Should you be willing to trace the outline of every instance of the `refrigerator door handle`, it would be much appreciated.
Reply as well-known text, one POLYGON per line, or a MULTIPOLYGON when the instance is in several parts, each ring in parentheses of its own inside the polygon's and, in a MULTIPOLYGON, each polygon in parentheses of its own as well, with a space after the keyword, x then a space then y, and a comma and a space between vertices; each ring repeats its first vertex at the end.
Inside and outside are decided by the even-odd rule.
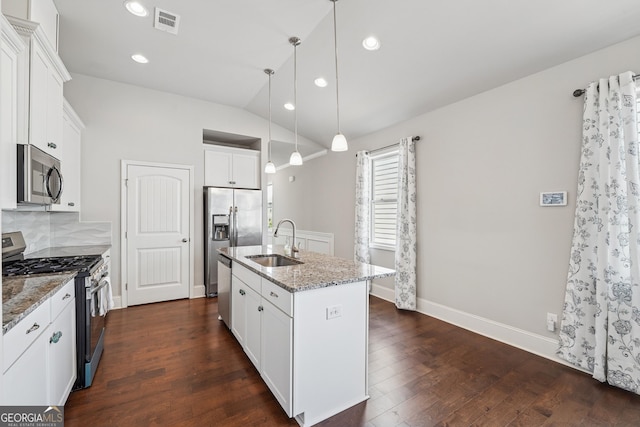
POLYGON ((237 246, 238 236, 238 231, 237 216, 238 210, 237 205, 234 209, 234 214, 233 218, 234 222, 233 226, 234 232, 234 246, 237 246))

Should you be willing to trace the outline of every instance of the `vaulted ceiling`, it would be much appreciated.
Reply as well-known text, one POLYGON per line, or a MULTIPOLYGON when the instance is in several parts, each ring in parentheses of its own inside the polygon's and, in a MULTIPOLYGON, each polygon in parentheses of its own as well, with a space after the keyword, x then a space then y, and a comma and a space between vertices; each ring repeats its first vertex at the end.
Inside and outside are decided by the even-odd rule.
MULTIPOLYGON (((339 0, 337 4, 341 123, 343 134, 352 139, 616 43, 640 34, 640 2, 636 0, 448 0, 339 0), (378 51, 363 50, 362 39, 375 34, 382 42, 378 51)), ((141 18, 128 14, 121 0, 54 0, 60 12, 60 54, 69 71, 169 92, 245 109, 263 117, 268 118, 267 81, 263 68, 273 68, 273 120, 283 126, 293 130, 293 113, 284 109, 282 104, 293 99, 293 48, 287 40, 296 35, 303 40, 298 48, 298 127, 300 134, 328 148, 336 129, 332 2, 327 0, 140 0, 151 12, 149 16, 141 18), (153 7, 159 7, 180 16, 178 35, 153 29, 153 7), (135 63, 129 57, 134 53, 143 53, 150 61, 144 65, 135 63), (326 88, 318 88, 312 81, 321 76, 329 80, 326 88)))

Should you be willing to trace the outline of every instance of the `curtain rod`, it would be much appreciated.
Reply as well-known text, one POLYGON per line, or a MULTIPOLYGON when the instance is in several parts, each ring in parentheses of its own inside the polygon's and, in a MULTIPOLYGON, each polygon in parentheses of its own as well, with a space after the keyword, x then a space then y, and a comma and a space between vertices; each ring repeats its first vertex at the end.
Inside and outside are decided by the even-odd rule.
MULTIPOLYGON (((372 150, 367 151, 369 154, 384 150, 388 148, 394 147, 394 146, 398 145, 397 142, 396 144, 392 144, 387 146, 382 147, 372 150)), ((412 141, 416 142, 419 141, 420 141, 421 137, 419 136, 414 136, 416 137, 412 137, 412 141)))
MULTIPOLYGON (((575 97, 579 97, 585 94, 586 93, 586 89, 577 89, 573 91, 573 96, 575 97)), ((634 80, 638 80, 640 77, 640 75, 636 74, 633 77, 634 80)))

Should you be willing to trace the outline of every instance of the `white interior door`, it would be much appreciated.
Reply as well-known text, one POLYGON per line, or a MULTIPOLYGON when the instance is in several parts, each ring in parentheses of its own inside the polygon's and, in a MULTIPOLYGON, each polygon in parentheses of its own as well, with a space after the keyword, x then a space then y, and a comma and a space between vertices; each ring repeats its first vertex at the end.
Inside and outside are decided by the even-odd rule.
POLYGON ((189 196, 190 170, 178 168, 128 164, 127 169, 127 222, 126 226, 127 250, 127 293, 128 305, 132 305, 185 298, 189 298, 190 256, 189 229, 190 231, 191 205, 189 196))

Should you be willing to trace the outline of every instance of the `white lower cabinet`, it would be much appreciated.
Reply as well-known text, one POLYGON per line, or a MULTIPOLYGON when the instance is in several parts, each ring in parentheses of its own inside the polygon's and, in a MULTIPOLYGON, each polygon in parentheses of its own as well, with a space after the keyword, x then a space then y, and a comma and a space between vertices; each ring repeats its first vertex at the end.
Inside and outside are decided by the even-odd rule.
POLYGON ((48 340, 50 368, 50 389, 49 400, 50 404, 63 406, 70 393, 76 378, 76 365, 75 314, 75 303, 70 302, 65 307, 62 312, 52 323, 49 329, 48 340))
POLYGON ((292 416, 292 355, 293 319, 269 302, 263 301, 262 307, 261 330, 261 376, 287 414, 292 416))
POLYGON ((3 352, 4 360, 2 405, 64 405, 76 378, 75 302, 74 293, 74 280, 72 279, 50 298, 23 319, 4 335, 3 352))
POLYGON ((300 425, 313 425, 367 399, 368 297, 368 287, 365 281, 291 293, 267 279, 263 278, 236 262, 232 269, 232 330, 248 356, 273 394, 289 417, 295 417, 300 425))
MULTIPOLYGON (((48 340, 47 327, 38 337, 3 375, 4 389, 2 404, 19 406, 30 405, 48 405, 47 368, 47 358, 48 340)), ((16 325, 14 329, 20 326, 16 325)), ((5 341, 5 346, 8 345, 5 341)))

